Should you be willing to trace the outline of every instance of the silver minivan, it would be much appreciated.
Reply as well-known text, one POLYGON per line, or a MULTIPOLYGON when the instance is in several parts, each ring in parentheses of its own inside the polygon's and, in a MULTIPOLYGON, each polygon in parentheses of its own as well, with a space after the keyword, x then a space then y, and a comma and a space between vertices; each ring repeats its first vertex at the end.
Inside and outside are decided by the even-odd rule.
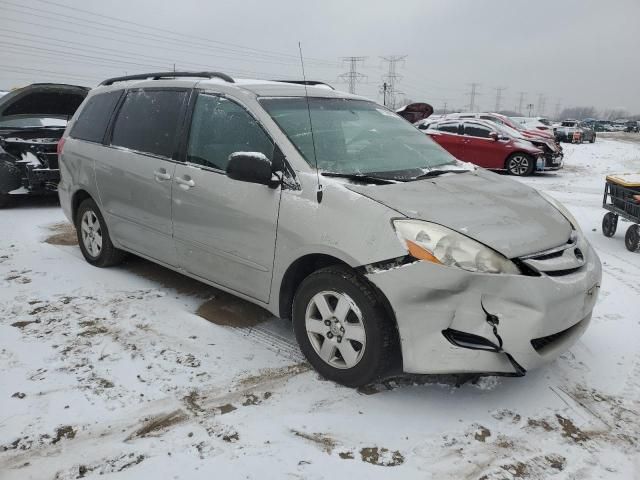
POLYGON ((562 205, 521 183, 458 161, 397 114, 371 101, 323 86, 270 81, 235 80, 221 73, 162 73, 110 79, 93 90, 71 120, 59 146, 61 177, 59 196, 66 216, 76 225, 80 247, 87 262, 100 267, 115 265, 127 251, 244 298, 292 322, 296 338, 308 361, 325 377, 350 387, 372 382, 397 366, 407 373, 489 373, 516 376, 555 358, 578 340, 590 322, 601 279, 601 263, 573 217, 562 205))

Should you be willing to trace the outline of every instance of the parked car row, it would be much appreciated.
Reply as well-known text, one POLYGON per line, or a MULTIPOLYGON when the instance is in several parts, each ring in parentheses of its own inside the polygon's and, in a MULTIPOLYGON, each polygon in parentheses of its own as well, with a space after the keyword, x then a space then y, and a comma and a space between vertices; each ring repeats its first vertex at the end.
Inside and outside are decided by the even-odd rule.
POLYGON ((430 117, 416 123, 417 127, 422 130, 458 159, 470 162, 482 167, 495 170, 505 170, 511 174, 520 176, 530 175, 536 171, 555 170, 561 169, 563 165, 563 152, 550 131, 538 128, 531 124, 525 126, 506 116, 494 113, 458 113, 436 117, 430 117))
POLYGON ((596 131, 587 123, 569 119, 569 120, 562 121, 560 125, 554 128, 555 136, 559 142, 578 143, 588 142, 593 144, 596 140, 596 131))

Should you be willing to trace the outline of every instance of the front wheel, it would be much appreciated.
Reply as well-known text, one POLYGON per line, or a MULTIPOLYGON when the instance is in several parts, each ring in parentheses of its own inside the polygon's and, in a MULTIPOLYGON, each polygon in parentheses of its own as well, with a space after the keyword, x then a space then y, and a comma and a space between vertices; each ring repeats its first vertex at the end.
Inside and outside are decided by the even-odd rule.
POLYGON ((608 237, 612 237, 615 233, 617 228, 618 217, 619 216, 612 212, 609 212, 604 215, 602 222, 602 231, 604 236, 608 237))
POLYGON ((311 274, 302 282, 295 295, 292 316, 295 335, 302 352, 314 368, 325 378, 350 387, 362 386, 383 376, 392 364, 397 352, 397 343, 394 326, 374 291, 356 272, 340 265, 321 269, 311 274))
POLYGON ((97 204, 90 198, 83 201, 79 207, 76 216, 76 228, 78 240, 81 251, 87 262, 95 266, 102 267, 107 267, 115 265, 121 262, 124 257, 124 252, 114 247, 111 241, 107 226, 97 204))
POLYGON ((509 173, 513 175, 520 176, 524 176, 531 175, 535 167, 535 162, 533 158, 529 155, 522 153, 516 153, 509 157, 506 163, 506 167, 509 173))
POLYGON ((628 250, 632 252, 640 251, 640 226, 636 224, 630 226, 627 230, 625 237, 625 245, 628 250))

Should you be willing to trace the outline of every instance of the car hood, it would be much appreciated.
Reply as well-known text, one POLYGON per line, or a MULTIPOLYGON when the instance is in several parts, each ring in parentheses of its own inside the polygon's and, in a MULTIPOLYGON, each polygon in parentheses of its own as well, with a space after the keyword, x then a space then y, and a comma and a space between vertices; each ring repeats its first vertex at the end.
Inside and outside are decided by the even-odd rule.
POLYGON ((70 118, 88 94, 90 88, 63 84, 33 84, 22 88, 14 90, 0 98, 0 120, 22 116, 65 117, 70 118))
POLYGON ((401 213, 407 217, 436 223, 445 226, 485 244, 509 258, 513 258, 546 250, 566 243, 570 238, 572 227, 568 220, 554 207, 544 199, 533 189, 521 183, 478 168, 475 172, 444 175, 417 181, 384 185, 370 185, 348 184, 348 188, 401 213))

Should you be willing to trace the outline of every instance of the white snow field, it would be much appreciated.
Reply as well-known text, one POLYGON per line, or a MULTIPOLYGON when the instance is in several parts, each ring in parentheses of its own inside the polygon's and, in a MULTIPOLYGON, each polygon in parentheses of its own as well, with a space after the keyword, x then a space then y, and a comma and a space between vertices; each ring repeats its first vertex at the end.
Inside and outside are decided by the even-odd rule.
POLYGON ((626 251, 623 238, 628 223, 621 222, 614 238, 605 238, 600 231, 604 178, 607 173, 640 172, 640 144, 633 136, 618 136, 614 139, 600 137, 595 144, 566 145, 565 170, 530 177, 522 181, 555 196, 573 212, 603 261, 604 277, 593 321, 583 338, 557 361, 522 378, 486 377, 459 387, 448 377, 398 379, 355 391, 320 379, 301 358, 288 325, 254 306, 145 261, 132 258, 123 267, 96 269, 84 261, 59 207, 52 201, 28 200, 0 213, 0 480, 100 478, 127 479, 226 479, 341 478, 454 479, 640 479, 640 254, 626 251))

